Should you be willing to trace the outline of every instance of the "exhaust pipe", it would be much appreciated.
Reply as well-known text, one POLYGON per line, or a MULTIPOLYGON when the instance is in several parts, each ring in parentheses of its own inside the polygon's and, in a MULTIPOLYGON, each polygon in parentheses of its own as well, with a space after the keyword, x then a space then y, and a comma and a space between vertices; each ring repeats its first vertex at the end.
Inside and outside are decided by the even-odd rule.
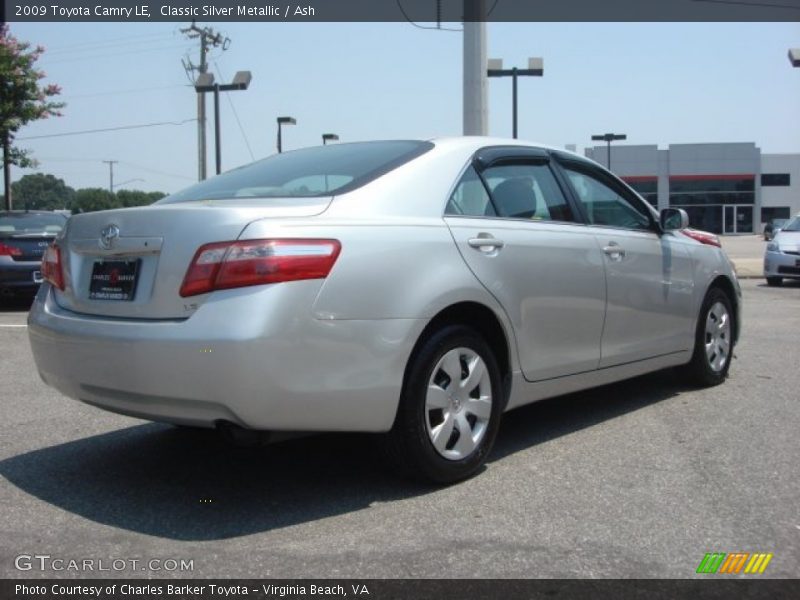
POLYGON ((217 430, 225 440, 235 446, 239 447, 250 448, 263 447, 273 443, 310 436, 313 432, 300 432, 268 431, 248 429, 229 421, 218 421, 216 425, 217 430))
POLYGON ((216 427, 218 431, 225 440, 235 446, 248 448, 261 447, 267 445, 270 440, 270 432, 248 429, 242 427, 234 423, 227 421, 218 421, 216 427))

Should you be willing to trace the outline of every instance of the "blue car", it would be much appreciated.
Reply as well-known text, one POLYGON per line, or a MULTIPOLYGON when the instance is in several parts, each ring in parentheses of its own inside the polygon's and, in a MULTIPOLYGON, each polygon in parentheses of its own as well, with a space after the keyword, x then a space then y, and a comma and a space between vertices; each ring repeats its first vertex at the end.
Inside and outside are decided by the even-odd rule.
POLYGON ((31 296, 36 293, 42 280, 41 269, 42 256, 45 250, 66 225, 67 219, 63 214, 45 211, 1 211, 0 216, 0 301, 15 295, 24 295, 31 296))

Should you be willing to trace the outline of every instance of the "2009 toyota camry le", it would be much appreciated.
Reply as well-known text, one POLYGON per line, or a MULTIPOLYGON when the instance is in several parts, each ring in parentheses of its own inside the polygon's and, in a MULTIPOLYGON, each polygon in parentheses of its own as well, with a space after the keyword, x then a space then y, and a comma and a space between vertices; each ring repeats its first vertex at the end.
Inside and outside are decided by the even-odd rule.
POLYGON ((488 457, 504 412, 526 403, 677 366, 699 385, 716 385, 726 379, 740 327, 741 294, 734 270, 715 236, 688 228, 686 213, 672 207, 657 213, 626 184, 595 163, 571 153, 510 140, 470 137, 423 141, 383 141, 330 145, 279 154, 199 183, 149 206, 73 216, 43 258, 43 284, 29 315, 30 341, 43 381, 71 397, 117 413, 181 425, 272 432, 350 431, 384 432, 389 453, 408 473, 437 482, 452 482, 474 474, 488 457))

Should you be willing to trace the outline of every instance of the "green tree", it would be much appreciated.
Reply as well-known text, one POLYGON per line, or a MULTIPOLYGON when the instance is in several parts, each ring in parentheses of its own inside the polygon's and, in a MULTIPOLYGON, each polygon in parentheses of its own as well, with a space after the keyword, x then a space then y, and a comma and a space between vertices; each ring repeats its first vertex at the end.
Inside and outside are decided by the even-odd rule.
POLYGON ((59 109, 63 107, 64 103, 53 102, 50 98, 60 93, 60 87, 54 84, 40 86, 40 80, 45 77, 45 73, 34 68, 35 63, 44 51, 44 47, 38 46, 32 49, 29 43, 20 41, 11 35, 6 24, 1 24, 0 29, 0 143, 3 147, 3 161, 5 185, 4 192, 6 207, 10 210, 12 203, 10 181, 10 165, 25 167, 35 164, 27 151, 14 146, 13 142, 16 132, 27 123, 52 116, 61 116, 59 109))
POLYGON ((111 209, 120 207, 121 205, 115 194, 113 194, 106 189, 100 188, 83 188, 76 191, 74 200, 71 208, 73 214, 111 209))
POLYGON ((75 196, 75 190, 66 185, 64 181, 50 174, 36 173, 23 176, 20 180, 13 183, 11 187, 15 204, 28 210, 47 210, 66 209, 70 208, 75 196))
POLYGON ((116 192, 116 195, 122 207, 130 207, 148 205, 154 201, 148 193, 138 190, 127 190, 123 189, 116 192))

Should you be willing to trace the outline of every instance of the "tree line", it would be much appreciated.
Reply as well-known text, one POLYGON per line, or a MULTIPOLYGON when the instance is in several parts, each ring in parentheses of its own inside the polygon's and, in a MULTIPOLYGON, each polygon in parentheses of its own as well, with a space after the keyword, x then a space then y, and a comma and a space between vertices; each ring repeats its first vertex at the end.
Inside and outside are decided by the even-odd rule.
MULTIPOLYGON (((18 210, 70 210, 73 214, 118 208, 148 205, 164 197, 165 193, 122 189, 114 192, 101 188, 85 188, 75 189, 66 185, 63 179, 58 178, 51 174, 37 173, 24 176, 11 184, 11 189, 14 207, 18 210)), ((5 199, 0 195, 3 205, 5 199)))

